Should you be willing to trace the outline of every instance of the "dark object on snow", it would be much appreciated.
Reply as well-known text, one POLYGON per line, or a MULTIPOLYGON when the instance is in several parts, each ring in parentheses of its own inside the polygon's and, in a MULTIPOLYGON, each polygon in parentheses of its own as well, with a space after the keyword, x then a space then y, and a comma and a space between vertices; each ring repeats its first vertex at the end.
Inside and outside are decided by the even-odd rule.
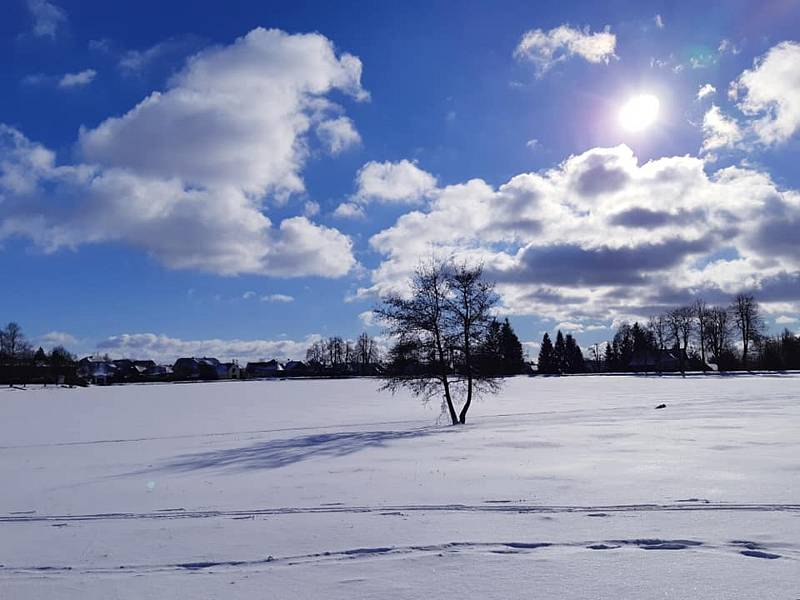
POLYGON ((664 404, 662 403, 655 407, 655 409, 661 409, 666 408, 666 404, 664 404))

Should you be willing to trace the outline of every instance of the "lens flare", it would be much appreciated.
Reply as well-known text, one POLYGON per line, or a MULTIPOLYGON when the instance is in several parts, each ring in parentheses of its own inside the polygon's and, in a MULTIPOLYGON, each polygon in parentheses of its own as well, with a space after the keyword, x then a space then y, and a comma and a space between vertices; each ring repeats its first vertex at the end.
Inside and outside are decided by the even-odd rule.
POLYGON ((657 120, 659 112, 660 104, 659 100, 656 96, 649 94, 641 94, 633 97, 626 102, 619 111, 619 124, 626 130, 632 132, 638 132, 647 128, 657 120))

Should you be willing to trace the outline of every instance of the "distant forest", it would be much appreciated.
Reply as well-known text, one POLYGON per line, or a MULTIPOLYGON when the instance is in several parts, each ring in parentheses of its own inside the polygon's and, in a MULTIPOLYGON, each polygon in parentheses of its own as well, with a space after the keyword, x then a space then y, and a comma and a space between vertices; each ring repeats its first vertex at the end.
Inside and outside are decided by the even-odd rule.
MULTIPOLYGON (((599 372, 660 372, 766 370, 800 370, 800 336, 787 329, 776 335, 767 335, 760 305, 752 295, 740 294, 727 306, 712 306, 701 300, 654 315, 645 323, 619 323, 612 339, 582 350, 572 334, 558 331, 554 340, 545 332, 535 363, 525 356, 522 343, 508 320, 489 319, 475 343, 471 369, 483 379, 524 374, 559 375, 599 372)), ((337 336, 314 342, 306 351, 305 362, 293 361, 294 376, 407 376, 422 375, 440 361, 431 356, 432 349, 409 339, 394 343, 387 352, 382 352, 376 339, 363 332, 354 342, 337 336)), ((47 351, 40 347, 36 351, 17 323, 12 322, 0 330, 0 382, 78 381, 75 355, 59 344, 47 351)), ((455 343, 446 343, 442 350, 445 362, 454 373, 462 371, 463 353, 455 343)), ((274 376, 291 376, 290 371, 281 371, 277 361, 270 361, 276 368, 274 376)), ((158 371, 160 380, 174 380, 179 376, 158 371)), ((98 362, 120 362, 105 356, 91 359, 98 362)))

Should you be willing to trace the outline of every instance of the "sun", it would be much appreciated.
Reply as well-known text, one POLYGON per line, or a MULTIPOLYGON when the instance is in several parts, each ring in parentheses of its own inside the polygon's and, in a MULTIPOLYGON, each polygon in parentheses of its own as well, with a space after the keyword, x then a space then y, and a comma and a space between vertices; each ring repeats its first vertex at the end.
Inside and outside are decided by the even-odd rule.
POLYGON ((642 94, 630 98, 621 108, 618 116, 620 125, 626 130, 630 132, 639 132, 651 126, 658 118, 660 103, 658 98, 651 94, 642 94))

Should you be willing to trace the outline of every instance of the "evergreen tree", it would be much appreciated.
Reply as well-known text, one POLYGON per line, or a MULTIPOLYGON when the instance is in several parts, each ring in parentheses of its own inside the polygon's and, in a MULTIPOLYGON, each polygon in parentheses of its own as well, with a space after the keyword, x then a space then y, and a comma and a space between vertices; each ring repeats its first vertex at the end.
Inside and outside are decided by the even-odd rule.
POLYGON ((34 356, 34 361, 37 363, 43 363, 47 361, 47 356, 45 352, 42 347, 39 347, 34 356))
POLYGON ((575 339, 571 334, 567 334, 565 341, 565 359, 566 367, 565 372, 570 373, 580 373, 585 371, 583 354, 575 339))
POLYGON ((524 368, 524 361, 522 345, 518 337, 511 326, 509 320, 506 318, 500 329, 500 346, 502 358, 502 373, 505 375, 515 375, 523 372, 524 368))
POLYGON ((503 349, 501 329, 500 323, 494 318, 488 325, 485 338, 482 344, 479 352, 480 358, 479 357, 480 368, 484 373, 497 375, 501 373, 502 369, 503 349))
POLYGON ((538 357, 538 372, 545 374, 552 374, 556 372, 553 360, 554 358, 554 348, 548 333, 544 333, 538 357))
POLYGON ((553 359, 555 371, 557 373, 564 373, 566 370, 566 346, 564 337, 560 329, 558 330, 556 340, 554 347, 554 359, 553 359))

